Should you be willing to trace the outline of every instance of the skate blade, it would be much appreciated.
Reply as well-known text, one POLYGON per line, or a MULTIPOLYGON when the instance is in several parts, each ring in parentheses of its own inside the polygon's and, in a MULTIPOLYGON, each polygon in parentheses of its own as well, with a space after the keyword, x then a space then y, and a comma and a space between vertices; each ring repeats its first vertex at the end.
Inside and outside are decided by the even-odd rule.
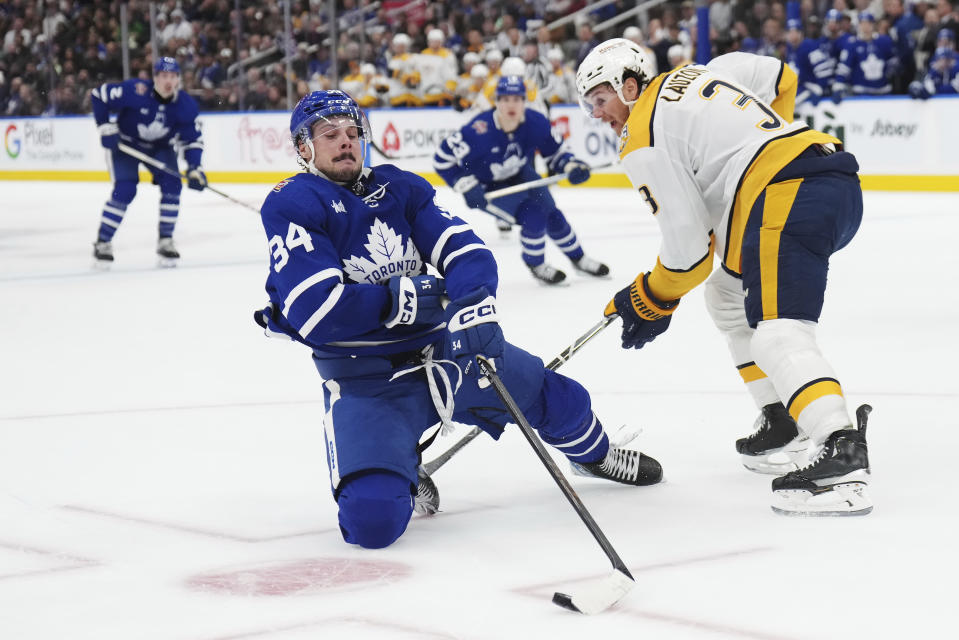
POLYGON ((869 514, 874 508, 865 482, 849 482, 834 485, 828 489, 814 494, 807 490, 783 490, 773 491, 778 503, 771 505, 772 510, 780 515, 806 517, 856 516, 869 514))
POLYGON ((112 268, 113 262, 109 261, 94 259, 92 267, 94 270, 107 272, 112 268))
POLYGON ((157 266, 160 268, 175 268, 178 263, 178 258, 169 258, 160 256, 157 260, 157 266))
MULTIPOLYGON (((810 460, 808 447, 803 446, 799 448, 788 449, 784 448, 769 454, 755 456, 740 454, 741 461, 744 467, 756 473, 781 476, 806 466, 810 460)), ((802 442, 808 443, 808 440, 802 442)))

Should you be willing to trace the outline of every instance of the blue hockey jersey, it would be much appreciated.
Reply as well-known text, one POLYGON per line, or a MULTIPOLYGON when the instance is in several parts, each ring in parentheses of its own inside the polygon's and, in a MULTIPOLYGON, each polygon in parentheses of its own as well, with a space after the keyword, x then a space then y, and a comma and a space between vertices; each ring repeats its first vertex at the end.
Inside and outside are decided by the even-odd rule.
POLYGON ((550 121, 542 113, 526 108, 523 120, 514 132, 506 133, 500 128, 494 108, 481 113, 441 143, 434 156, 433 165, 439 174, 448 184, 453 185, 462 177, 472 175, 488 189, 508 185, 518 180, 526 168, 533 168, 537 150, 544 159, 550 174, 561 173, 565 164, 573 158, 561 137, 553 132, 550 121))
POLYGON ((800 44, 796 53, 800 91, 808 91, 814 103, 823 97, 830 95, 842 43, 847 40, 842 37, 831 39, 826 36, 814 39, 810 38, 806 39, 800 44))
POLYGON ((952 50, 944 49, 937 52, 930 62, 927 74, 923 81, 926 89, 930 95, 951 95, 959 93, 959 54, 952 50))
POLYGON ((177 91, 167 101, 154 91, 153 82, 139 79, 131 79, 118 83, 105 83, 91 92, 91 104, 95 121, 98 126, 115 119, 122 141, 147 153, 160 149, 172 147, 183 148, 186 162, 191 166, 200 166, 203 147, 200 128, 197 122, 198 108, 194 99, 184 91, 177 91))
POLYGON ((889 35, 878 34, 869 40, 856 38, 847 42, 840 54, 835 79, 840 90, 850 89, 855 94, 886 94, 891 92, 892 88, 890 80, 891 74, 898 62, 895 43, 889 35))
POLYGON ((447 293, 452 300, 484 287, 494 296, 498 282, 494 256, 467 223, 436 204, 434 187, 418 176, 386 164, 364 169, 363 177, 351 189, 310 173, 300 173, 275 185, 260 210, 273 264, 265 286, 276 312, 273 319, 279 330, 314 348, 318 356, 395 354, 415 350, 437 340, 445 325, 399 325, 388 329, 383 325, 392 303, 386 283, 393 276, 423 275, 431 264, 444 279, 447 293))

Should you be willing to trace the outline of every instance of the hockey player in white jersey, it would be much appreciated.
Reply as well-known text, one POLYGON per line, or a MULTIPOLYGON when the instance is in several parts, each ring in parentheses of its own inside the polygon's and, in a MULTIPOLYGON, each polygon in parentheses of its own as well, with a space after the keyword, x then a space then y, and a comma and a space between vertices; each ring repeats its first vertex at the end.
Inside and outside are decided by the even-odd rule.
POLYGON ((585 112, 608 123, 620 136, 620 158, 646 209, 655 216, 663 235, 655 266, 615 295, 604 312, 623 318, 623 348, 639 348, 666 330, 682 296, 706 280, 706 304, 716 325, 726 337, 734 362, 761 412, 756 433, 736 443, 749 469, 786 474, 773 480, 774 508, 779 513, 810 515, 866 514, 873 508, 866 489, 870 472, 865 435, 867 404, 857 410, 857 425, 851 423, 839 382, 817 345, 815 333, 823 302, 829 256, 846 245, 856 233, 862 218, 862 197, 855 158, 842 150, 839 140, 791 120, 796 78, 779 60, 740 53, 721 56, 706 66, 688 65, 654 77, 644 52, 631 41, 615 38, 595 47, 577 70, 577 89, 585 112), (714 252, 719 254, 721 266, 713 272, 714 252), (775 455, 787 458, 779 465, 775 455))

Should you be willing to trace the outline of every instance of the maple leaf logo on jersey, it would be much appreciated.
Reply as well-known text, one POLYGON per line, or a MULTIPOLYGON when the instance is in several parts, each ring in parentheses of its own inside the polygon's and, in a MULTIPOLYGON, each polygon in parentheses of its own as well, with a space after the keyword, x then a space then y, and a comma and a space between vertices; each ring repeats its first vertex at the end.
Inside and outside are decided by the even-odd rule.
POLYGON ((137 125, 138 135, 140 139, 150 142, 161 138, 168 134, 170 130, 162 122, 155 120, 148 125, 139 124, 137 125))
POLYGON ((404 243, 403 236, 396 233, 390 226, 375 218, 367 238, 367 242, 364 246, 369 257, 359 257, 352 254, 349 259, 343 261, 345 275, 351 281, 357 283, 383 284, 392 276, 409 276, 419 274, 422 267, 422 260, 411 238, 404 243))

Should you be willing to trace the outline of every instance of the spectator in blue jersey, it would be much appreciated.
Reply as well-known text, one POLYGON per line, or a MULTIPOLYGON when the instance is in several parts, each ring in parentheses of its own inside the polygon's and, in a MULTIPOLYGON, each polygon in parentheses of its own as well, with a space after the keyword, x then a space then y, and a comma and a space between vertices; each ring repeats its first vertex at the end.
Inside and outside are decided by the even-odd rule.
POLYGON ((545 441, 564 453, 581 473, 632 485, 654 484, 662 478, 658 462, 638 452, 611 447, 583 386, 544 367, 542 360, 505 341, 497 316, 497 267, 491 252, 467 224, 437 204, 435 190, 421 177, 388 164, 364 168, 363 145, 373 140, 368 121, 353 99, 338 89, 308 93, 292 111, 290 129, 303 172, 277 183, 262 205, 262 220, 272 258, 266 285, 271 304, 254 316, 269 336, 289 337, 310 347, 314 363, 323 381, 327 462, 342 535, 347 542, 367 548, 386 548, 404 533, 414 510, 434 514, 440 502, 435 485, 420 467, 420 440, 432 426, 459 423, 478 426, 497 439, 510 418, 493 390, 478 373, 477 355, 489 357, 523 413, 545 441))
MULTIPOLYGON (((203 146, 200 129, 197 122, 198 108, 194 99, 185 92, 179 90, 180 68, 175 58, 163 57, 155 62, 153 80, 130 79, 119 83, 106 83, 91 91, 91 100, 95 121, 104 147, 113 190, 102 211, 97 239, 94 245, 94 256, 98 266, 107 267, 114 261, 112 239, 137 191, 139 160, 121 150, 121 142, 176 172, 178 151, 182 150, 187 164, 188 187, 202 191, 208 182, 201 165, 203 146)), ((178 217, 182 184, 180 178, 145 163, 160 191, 157 255, 162 266, 174 266, 180 256, 172 239, 178 217)))
POLYGON ((835 9, 830 9, 826 15, 824 34, 817 38, 809 38, 802 42, 796 55, 799 71, 799 91, 809 95, 808 101, 815 104, 824 98, 830 97, 839 55, 842 45, 847 38, 842 34, 840 25, 842 13, 835 9))
POLYGON ((892 89, 891 79, 898 70, 899 66, 895 43, 889 35, 875 33, 875 17, 871 13, 863 11, 859 15, 859 37, 847 42, 840 54, 832 90, 834 100, 838 101, 849 94, 860 95, 881 95, 890 93, 892 89))
POLYGON ((950 29, 944 28, 939 31, 937 39, 937 47, 929 65, 929 70, 923 79, 914 81, 910 86, 909 92, 914 98, 925 99, 935 95, 950 95, 959 94, 959 55, 956 50, 955 35, 950 29))
MULTIPOLYGON (((803 29, 801 20, 797 19, 788 19, 786 23, 786 30, 784 52, 784 61, 798 77, 800 74, 800 64, 799 57, 800 47, 803 41, 803 29)), ((810 91, 804 87, 800 80, 795 101, 796 107, 810 99, 811 95, 810 91)))
POLYGON ((565 280, 567 274, 545 262, 546 236, 550 238, 580 272, 600 277, 610 273, 607 266, 585 255, 577 237, 545 186, 487 200, 485 192, 539 179, 533 163, 537 152, 542 156, 551 174, 567 173, 572 184, 584 183, 590 176, 590 168, 568 151, 561 137, 554 133, 545 115, 526 107, 527 89, 521 76, 503 76, 496 85, 495 108, 482 112, 442 142, 435 153, 433 163, 439 175, 458 193, 462 194, 469 207, 486 211, 503 221, 521 225, 522 258, 534 277, 547 284, 557 284, 565 280))

